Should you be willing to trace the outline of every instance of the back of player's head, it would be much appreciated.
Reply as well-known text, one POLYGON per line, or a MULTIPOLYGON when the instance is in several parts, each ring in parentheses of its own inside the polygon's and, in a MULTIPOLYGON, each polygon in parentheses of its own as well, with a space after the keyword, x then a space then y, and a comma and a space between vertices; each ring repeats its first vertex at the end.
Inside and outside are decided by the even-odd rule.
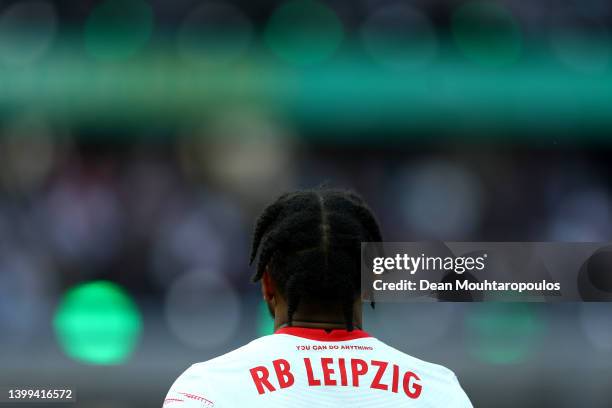
POLYGON ((352 316, 354 303, 360 291, 360 254, 361 242, 382 242, 380 229, 374 216, 361 197, 351 191, 323 188, 287 192, 266 208, 257 220, 253 240, 250 263, 259 255, 254 281, 260 280, 267 266, 272 278, 287 301, 289 325, 300 302, 310 303, 323 302, 341 304, 349 331, 353 328, 352 316))

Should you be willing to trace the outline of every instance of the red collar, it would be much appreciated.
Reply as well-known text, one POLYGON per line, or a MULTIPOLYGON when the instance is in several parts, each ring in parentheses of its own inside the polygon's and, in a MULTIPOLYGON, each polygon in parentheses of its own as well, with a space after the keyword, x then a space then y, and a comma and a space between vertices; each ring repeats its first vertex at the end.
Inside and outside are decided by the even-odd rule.
POLYGON ((357 329, 350 331, 343 329, 334 329, 330 331, 323 329, 313 328, 295 327, 283 327, 275 331, 275 334, 287 334, 312 340, 323 341, 343 341, 371 337, 367 332, 357 329))

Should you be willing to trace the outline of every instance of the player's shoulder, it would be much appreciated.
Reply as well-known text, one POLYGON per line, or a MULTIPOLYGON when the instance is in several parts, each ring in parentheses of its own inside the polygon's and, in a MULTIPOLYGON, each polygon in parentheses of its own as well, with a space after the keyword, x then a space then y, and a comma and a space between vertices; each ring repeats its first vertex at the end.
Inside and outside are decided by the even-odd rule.
POLYGON ((248 343, 240 347, 209 360, 195 363, 191 366, 191 370, 195 372, 206 372, 221 368, 229 368, 235 364, 244 364, 248 361, 260 357, 272 349, 269 343, 274 341, 275 337, 276 336, 270 335, 255 339, 248 343))
POLYGON ((180 406, 190 407, 189 403, 195 404, 199 407, 211 407, 216 406, 220 399, 225 398, 220 393, 218 382, 219 378, 228 378, 227 375, 232 375, 248 361, 258 354, 263 347, 261 337, 243 346, 212 359, 205 361, 193 364, 180 374, 171 387, 165 400, 164 405, 181 402, 180 406))

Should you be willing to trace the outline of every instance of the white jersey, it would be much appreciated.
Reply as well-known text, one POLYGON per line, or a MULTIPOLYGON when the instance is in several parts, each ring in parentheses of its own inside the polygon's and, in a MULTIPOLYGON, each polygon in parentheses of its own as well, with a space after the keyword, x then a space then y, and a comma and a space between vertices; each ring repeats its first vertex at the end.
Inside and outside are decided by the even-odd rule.
POLYGON ((292 408, 333 407, 431 407, 462 408, 473 407, 453 372, 442 366, 426 362, 402 353, 360 330, 332 330, 286 327, 278 330, 275 334, 259 338, 240 348, 212 360, 192 365, 173 384, 163 404, 163 408, 181 408, 288 407, 292 408))

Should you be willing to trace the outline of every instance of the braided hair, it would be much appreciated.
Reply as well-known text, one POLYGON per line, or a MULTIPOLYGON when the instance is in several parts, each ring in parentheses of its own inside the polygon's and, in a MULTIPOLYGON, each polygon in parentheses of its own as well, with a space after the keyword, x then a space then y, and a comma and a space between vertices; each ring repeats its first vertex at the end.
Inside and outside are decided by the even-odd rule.
POLYGON ((380 228, 374 216, 361 197, 350 191, 326 188, 293 191, 282 195, 265 209, 256 222, 250 259, 252 265, 259 252, 256 272, 252 281, 259 282, 266 268, 288 302, 288 325, 301 302, 337 302, 341 304, 348 331, 353 329, 353 305, 360 292, 360 256, 361 242, 382 242, 380 228))

